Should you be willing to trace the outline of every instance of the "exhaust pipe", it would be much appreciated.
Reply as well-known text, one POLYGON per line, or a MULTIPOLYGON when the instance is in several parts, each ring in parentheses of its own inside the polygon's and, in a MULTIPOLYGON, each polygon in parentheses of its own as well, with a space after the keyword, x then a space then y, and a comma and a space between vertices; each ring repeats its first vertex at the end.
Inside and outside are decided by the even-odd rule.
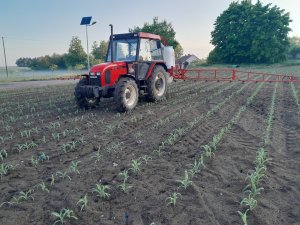
POLYGON ((108 25, 112 28, 111 29, 110 44, 111 50, 110 48, 111 52, 111 62, 115 61, 112 59, 114 58, 113 55, 113 48, 114 50, 113 45, 113 25, 111 24, 108 25))

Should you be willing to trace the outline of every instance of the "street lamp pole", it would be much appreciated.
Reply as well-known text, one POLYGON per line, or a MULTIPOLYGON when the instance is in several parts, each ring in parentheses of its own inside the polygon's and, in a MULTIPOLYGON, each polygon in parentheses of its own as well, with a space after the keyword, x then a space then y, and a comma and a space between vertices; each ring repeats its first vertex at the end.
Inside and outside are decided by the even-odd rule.
POLYGON ((90 16, 88 17, 83 17, 81 21, 80 25, 85 25, 86 27, 86 34, 87 50, 87 61, 88 71, 90 70, 90 66, 89 53, 88 35, 88 31, 87 27, 96 24, 96 21, 95 21, 91 23, 91 21, 92 17, 90 16))
POLYGON ((86 33, 87 47, 87 56, 88 70, 89 72, 90 68, 89 55, 89 51, 88 36, 88 31, 87 30, 88 24, 86 24, 86 33))
POLYGON ((89 55, 89 50, 88 35, 88 31, 87 27, 90 26, 91 26, 97 23, 95 20, 94 22, 93 22, 90 24, 86 24, 86 33, 87 47, 87 54, 88 68, 88 72, 90 70, 90 66, 89 55))

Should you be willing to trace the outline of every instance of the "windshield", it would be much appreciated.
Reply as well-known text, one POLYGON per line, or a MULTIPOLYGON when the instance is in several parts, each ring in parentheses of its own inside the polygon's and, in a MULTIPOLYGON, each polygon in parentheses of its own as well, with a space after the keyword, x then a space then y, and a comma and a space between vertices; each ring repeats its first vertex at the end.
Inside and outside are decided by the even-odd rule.
MULTIPOLYGON (((114 55, 113 53, 114 59, 112 60, 117 61, 136 61, 137 47, 137 45, 138 39, 136 38, 132 39, 116 40, 113 41, 114 55)), ((107 57, 107 61, 110 61, 111 59, 111 51, 109 46, 108 56, 107 57)))

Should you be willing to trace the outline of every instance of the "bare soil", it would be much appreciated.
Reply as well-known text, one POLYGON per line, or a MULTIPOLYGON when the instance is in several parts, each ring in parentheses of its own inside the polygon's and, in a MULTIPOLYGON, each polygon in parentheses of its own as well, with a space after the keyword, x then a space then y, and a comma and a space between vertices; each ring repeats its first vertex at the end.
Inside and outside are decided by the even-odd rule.
MULTIPOLYGON (((248 171, 254 168, 255 154, 261 145, 274 84, 265 84, 230 132, 226 134, 214 156, 192 180, 192 185, 185 190, 178 187, 177 180, 182 179, 188 164, 193 163, 201 150, 201 145, 207 144, 220 129, 227 124, 259 84, 251 83, 244 90, 211 116, 203 120, 186 134, 176 140, 174 145, 166 147, 160 156, 154 151, 176 129, 184 127, 196 117, 206 113, 244 85, 240 83, 196 82, 177 82, 170 86, 166 101, 149 103, 143 99, 132 113, 117 114, 113 101, 109 100, 103 101, 97 109, 78 110, 73 99, 74 84, 31 89, 0 91, 0 134, 4 139, 0 144, 0 149, 6 149, 8 155, 1 163, 14 166, 0 181, 0 203, 11 201, 22 191, 33 190, 32 195, 33 199, 23 200, 18 204, 4 204, 0 209, 0 224, 7 225, 49 225, 55 223, 55 218, 50 214, 65 208, 72 209, 78 219, 66 220, 65 224, 80 225, 149 225, 153 223, 157 225, 236 225, 242 223, 237 211, 243 209, 240 205, 248 171), (122 182, 119 172, 130 169, 131 161, 138 158, 142 161, 140 173, 129 172, 128 184, 133 187, 126 194, 118 187, 122 182), (100 199, 93 190, 97 184, 109 185, 110 198, 100 199), (36 166, 31 165, 30 159, 42 152, 49 156, 49 160, 41 162, 36 166), (168 205, 166 200, 172 192, 180 192, 181 196, 175 206, 168 205), (32 141, 39 146, 18 152, 16 145, 32 141), (76 202, 86 194, 88 199, 88 206, 81 211, 76 202), (62 151, 63 145, 77 140, 75 148, 67 152, 62 151), (78 167, 79 173, 70 172, 71 161, 80 161, 78 167), (70 178, 58 178, 57 171, 66 171, 70 178), (44 191, 38 186, 41 182, 45 183, 50 192, 44 191), (21 136, 21 131, 32 129, 30 136, 21 136), (208 97, 225 88, 224 92, 210 99, 208 97), (152 157, 147 163, 140 158, 145 155, 152 157), (101 157, 97 162, 94 157, 99 149, 101 157), (58 141, 53 138, 57 132, 61 134, 58 141), (51 174, 55 175, 55 183, 51 185, 51 174), (82 136, 84 142, 80 143, 82 136)), ((249 214, 249 225, 293 225, 300 224, 300 166, 300 120, 297 107, 288 84, 279 84, 274 121, 271 133, 271 142, 267 149, 272 160, 267 166, 267 178, 260 184, 264 189, 258 199, 258 204, 255 210, 249 214)), ((295 87, 300 90, 298 83, 295 87)))

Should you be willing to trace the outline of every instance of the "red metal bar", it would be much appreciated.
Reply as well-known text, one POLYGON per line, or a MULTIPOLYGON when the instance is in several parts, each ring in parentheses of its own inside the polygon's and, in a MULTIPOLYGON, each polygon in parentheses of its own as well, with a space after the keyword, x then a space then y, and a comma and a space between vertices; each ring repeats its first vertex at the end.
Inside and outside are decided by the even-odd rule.
POLYGON ((174 68, 172 67, 169 72, 171 76, 175 79, 188 80, 194 80, 217 81, 229 81, 252 82, 300 82, 300 79, 293 75, 275 74, 260 72, 245 71, 232 69, 183 69, 178 67, 174 68))

